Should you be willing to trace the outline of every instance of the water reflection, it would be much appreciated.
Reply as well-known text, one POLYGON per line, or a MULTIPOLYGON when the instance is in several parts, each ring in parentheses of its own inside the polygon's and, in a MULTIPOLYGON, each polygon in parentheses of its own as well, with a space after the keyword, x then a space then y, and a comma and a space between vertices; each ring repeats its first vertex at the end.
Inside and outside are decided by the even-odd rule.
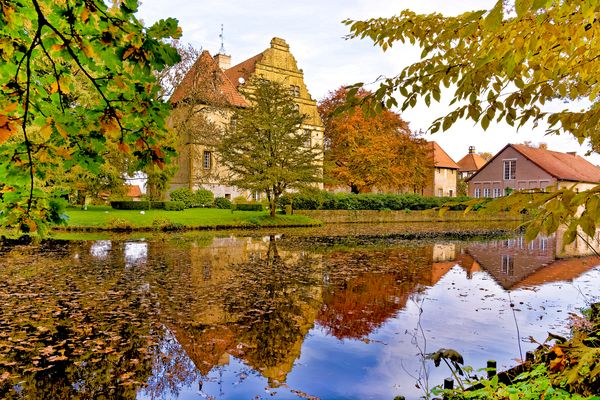
MULTIPOLYGON (((4 249, 3 268, 0 272, 0 298, 4 312, 0 318, 0 398, 198 398, 249 398, 266 393, 281 398, 317 397, 326 398, 392 398, 397 394, 419 397, 410 375, 419 364, 410 337, 423 304, 422 321, 431 351, 439 347, 458 348, 473 365, 493 357, 508 366, 518 354, 513 318, 505 290, 511 290, 524 338, 560 326, 567 312, 583 304, 577 293, 598 297, 600 258, 558 259, 566 254, 577 254, 577 245, 565 252, 556 237, 540 238, 528 244, 521 238, 484 242, 417 243, 387 240, 360 246, 306 246, 310 238, 293 236, 252 238, 202 236, 186 240, 63 243, 50 249, 37 248, 4 249), (558 288, 570 296, 557 299, 553 292, 558 288)), ((440 383, 447 372, 434 370, 432 384, 440 383)))

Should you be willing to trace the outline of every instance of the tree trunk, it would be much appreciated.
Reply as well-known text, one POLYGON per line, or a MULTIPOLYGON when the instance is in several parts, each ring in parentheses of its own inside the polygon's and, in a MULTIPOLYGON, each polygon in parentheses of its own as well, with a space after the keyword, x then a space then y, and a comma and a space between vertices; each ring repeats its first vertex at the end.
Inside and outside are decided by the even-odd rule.
POLYGON ((355 194, 359 194, 359 189, 357 185, 353 184, 350 185, 351 191, 351 193, 355 194))

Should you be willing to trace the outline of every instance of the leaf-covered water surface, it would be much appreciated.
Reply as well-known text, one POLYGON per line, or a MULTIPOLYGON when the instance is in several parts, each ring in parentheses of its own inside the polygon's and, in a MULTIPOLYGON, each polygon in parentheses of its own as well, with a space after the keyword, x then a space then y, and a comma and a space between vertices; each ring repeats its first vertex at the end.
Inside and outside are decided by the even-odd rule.
MULTIPOLYGON (((344 236, 342 231, 286 231, 284 235, 248 236, 206 235, 162 236, 149 240, 52 241, 38 246, 1 246, 0 291, 0 397, 17 399, 222 398, 391 398, 399 393, 415 399, 419 394, 411 377, 419 363, 411 334, 417 326, 419 316, 431 350, 456 347, 471 365, 493 358, 508 367, 519 354, 515 326, 517 320, 522 338, 559 328, 569 312, 600 293, 600 259, 555 260, 560 244, 552 237, 527 243, 518 238, 463 242, 426 235, 427 241, 414 241, 388 227, 354 232, 344 236), (557 289, 566 295, 556 298, 557 289)), ((444 371, 433 370, 431 379, 438 385, 444 377, 444 371)))

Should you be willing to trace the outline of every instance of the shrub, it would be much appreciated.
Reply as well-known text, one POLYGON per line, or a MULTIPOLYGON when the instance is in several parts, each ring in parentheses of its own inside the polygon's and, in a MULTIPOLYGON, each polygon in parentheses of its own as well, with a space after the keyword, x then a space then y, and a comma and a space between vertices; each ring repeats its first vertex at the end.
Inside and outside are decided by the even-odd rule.
POLYGON ((214 199, 214 207, 221 209, 231 209, 232 205, 231 201, 229 199, 222 197, 218 197, 214 199))
POLYGON ((153 209, 164 209, 165 207, 165 203, 168 203, 165 201, 150 201, 150 208, 153 209))
POLYGON ((233 204, 241 204, 248 203, 248 201, 246 197, 244 196, 236 196, 233 200, 233 204))
POLYGON ((184 203, 186 208, 193 207, 195 200, 195 194, 188 188, 179 188, 170 193, 170 199, 173 201, 179 201, 184 203))
POLYGON ((120 210, 146 210, 150 209, 150 202, 146 201, 111 201, 110 203, 112 208, 120 210))
POLYGON ((200 188, 194 193, 193 206, 196 207, 212 207, 214 200, 214 194, 209 190, 200 188))
POLYGON ((185 209, 186 207, 185 203, 181 201, 171 201, 169 202, 165 202, 164 206, 164 210, 167 211, 180 211, 185 209))
MULTIPOLYGON (((470 199, 467 197, 447 198, 443 198, 431 196, 424 196, 417 194, 384 194, 374 193, 358 194, 342 193, 334 194, 323 191, 305 191, 291 194, 286 194, 280 197, 278 205, 283 209, 287 205, 292 204, 293 208, 299 210, 314 210, 318 209, 325 210, 425 210, 439 207, 449 202, 455 203, 462 202, 470 199)), ((463 204, 454 204, 450 206, 450 210, 462 210, 466 208, 463 204)))
POLYGON ((259 203, 247 203, 243 204, 235 204, 235 206, 234 210, 241 211, 263 211, 263 205, 259 203))

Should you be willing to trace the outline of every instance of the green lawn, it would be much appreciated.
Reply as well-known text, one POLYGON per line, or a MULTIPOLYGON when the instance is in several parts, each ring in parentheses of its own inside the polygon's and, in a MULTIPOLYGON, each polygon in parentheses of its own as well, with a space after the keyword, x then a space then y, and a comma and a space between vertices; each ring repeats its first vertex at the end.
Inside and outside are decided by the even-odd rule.
POLYGON ((207 208, 196 208, 180 211, 146 210, 142 212, 138 210, 116 210, 106 206, 90 206, 86 211, 79 208, 68 208, 66 213, 69 217, 67 227, 105 228, 158 228, 170 225, 184 228, 247 227, 276 226, 299 226, 318 225, 319 221, 300 215, 286 215, 278 214, 275 218, 271 218, 266 211, 236 211, 207 208))

